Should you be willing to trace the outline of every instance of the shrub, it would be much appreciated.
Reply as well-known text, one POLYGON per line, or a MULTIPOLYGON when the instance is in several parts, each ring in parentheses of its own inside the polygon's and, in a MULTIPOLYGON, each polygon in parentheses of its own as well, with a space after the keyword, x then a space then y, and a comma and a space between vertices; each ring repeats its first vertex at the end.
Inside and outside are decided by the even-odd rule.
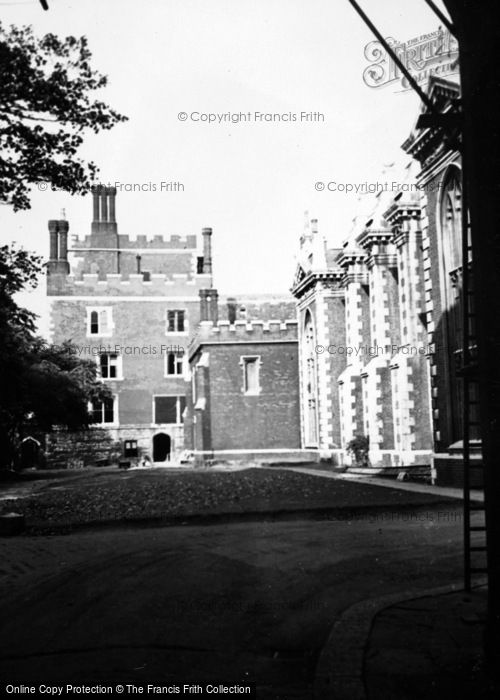
POLYGON ((356 466, 363 467, 369 466, 369 437, 362 435, 357 435, 347 445, 347 453, 351 455, 356 466))

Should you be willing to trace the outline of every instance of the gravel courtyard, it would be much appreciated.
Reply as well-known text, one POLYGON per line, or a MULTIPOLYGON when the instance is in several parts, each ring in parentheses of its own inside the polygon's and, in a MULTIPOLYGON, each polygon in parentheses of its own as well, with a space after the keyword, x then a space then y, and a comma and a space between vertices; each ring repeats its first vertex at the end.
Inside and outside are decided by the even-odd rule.
POLYGON ((205 518, 209 522, 226 518, 233 520, 239 516, 272 517, 277 518, 299 516, 348 518, 350 511, 383 510, 392 511, 424 505, 450 502, 446 498, 336 479, 331 479, 274 468, 252 468, 230 471, 161 468, 125 471, 106 469, 95 469, 77 473, 50 475, 17 485, 4 486, 0 503, 0 514, 12 511, 25 514, 28 534, 64 533, 77 528, 122 523, 129 524, 192 521, 205 518))

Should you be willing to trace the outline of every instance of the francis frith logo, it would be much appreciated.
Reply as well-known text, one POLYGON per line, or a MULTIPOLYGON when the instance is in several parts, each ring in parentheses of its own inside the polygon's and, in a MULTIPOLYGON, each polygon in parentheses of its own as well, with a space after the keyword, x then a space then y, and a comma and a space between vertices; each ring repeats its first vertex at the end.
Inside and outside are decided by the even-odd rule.
MULTIPOLYGON (((431 75, 444 77, 459 73, 458 52, 458 43, 455 37, 446 29, 439 27, 436 31, 402 42, 390 37, 386 41, 401 61, 419 84, 426 83, 431 75)), ((411 89, 408 81, 382 44, 378 41, 373 41, 366 45, 364 53, 365 57, 371 64, 363 70, 363 79, 366 85, 371 88, 378 88, 397 83, 401 85, 402 90, 411 89)))

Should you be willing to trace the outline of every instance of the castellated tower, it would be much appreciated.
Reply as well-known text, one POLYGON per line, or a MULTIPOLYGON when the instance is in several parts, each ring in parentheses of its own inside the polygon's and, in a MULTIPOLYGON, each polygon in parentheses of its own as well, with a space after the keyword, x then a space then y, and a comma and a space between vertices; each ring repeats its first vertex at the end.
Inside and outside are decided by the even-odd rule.
POLYGON ((116 221, 116 189, 99 185, 92 190, 93 217, 90 235, 69 241, 69 223, 64 220, 49 220, 50 256, 47 268, 47 293, 50 303, 51 341, 57 344, 70 339, 81 357, 96 361, 102 381, 109 385, 113 395, 113 400, 91 406, 95 428, 77 435, 56 431, 48 436, 47 456, 50 466, 64 466, 71 460, 84 464, 115 459, 134 461, 146 455, 154 462, 163 463, 176 459, 184 448, 184 416, 186 400, 187 354, 188 341, 201 320, 217 322, 217 290, 213 289, 211 241, 212 229, 202 228, 202 249, 199 253, 196 235, 163 237, 140 235, 133 239, 119 233, 116 221))

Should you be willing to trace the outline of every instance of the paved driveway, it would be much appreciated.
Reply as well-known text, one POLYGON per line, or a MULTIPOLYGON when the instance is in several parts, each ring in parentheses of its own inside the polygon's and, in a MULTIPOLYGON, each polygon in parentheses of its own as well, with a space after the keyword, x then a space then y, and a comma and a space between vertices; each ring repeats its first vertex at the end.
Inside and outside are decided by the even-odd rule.
POLYGON ((2 677, 25 683, 53 681, 143 683, 256 680, 260 698, 310 698, 316 660, 338 613, 357 601, 395 591, 425 589, 461 577, 461 522, 459 505, 446 506, 421 507, 410 511, 358 515, 354 520, 301 520, 196 526, 90 531, 63 536, 0 539, 0 581, 2 632, 1 661, 2 677))

